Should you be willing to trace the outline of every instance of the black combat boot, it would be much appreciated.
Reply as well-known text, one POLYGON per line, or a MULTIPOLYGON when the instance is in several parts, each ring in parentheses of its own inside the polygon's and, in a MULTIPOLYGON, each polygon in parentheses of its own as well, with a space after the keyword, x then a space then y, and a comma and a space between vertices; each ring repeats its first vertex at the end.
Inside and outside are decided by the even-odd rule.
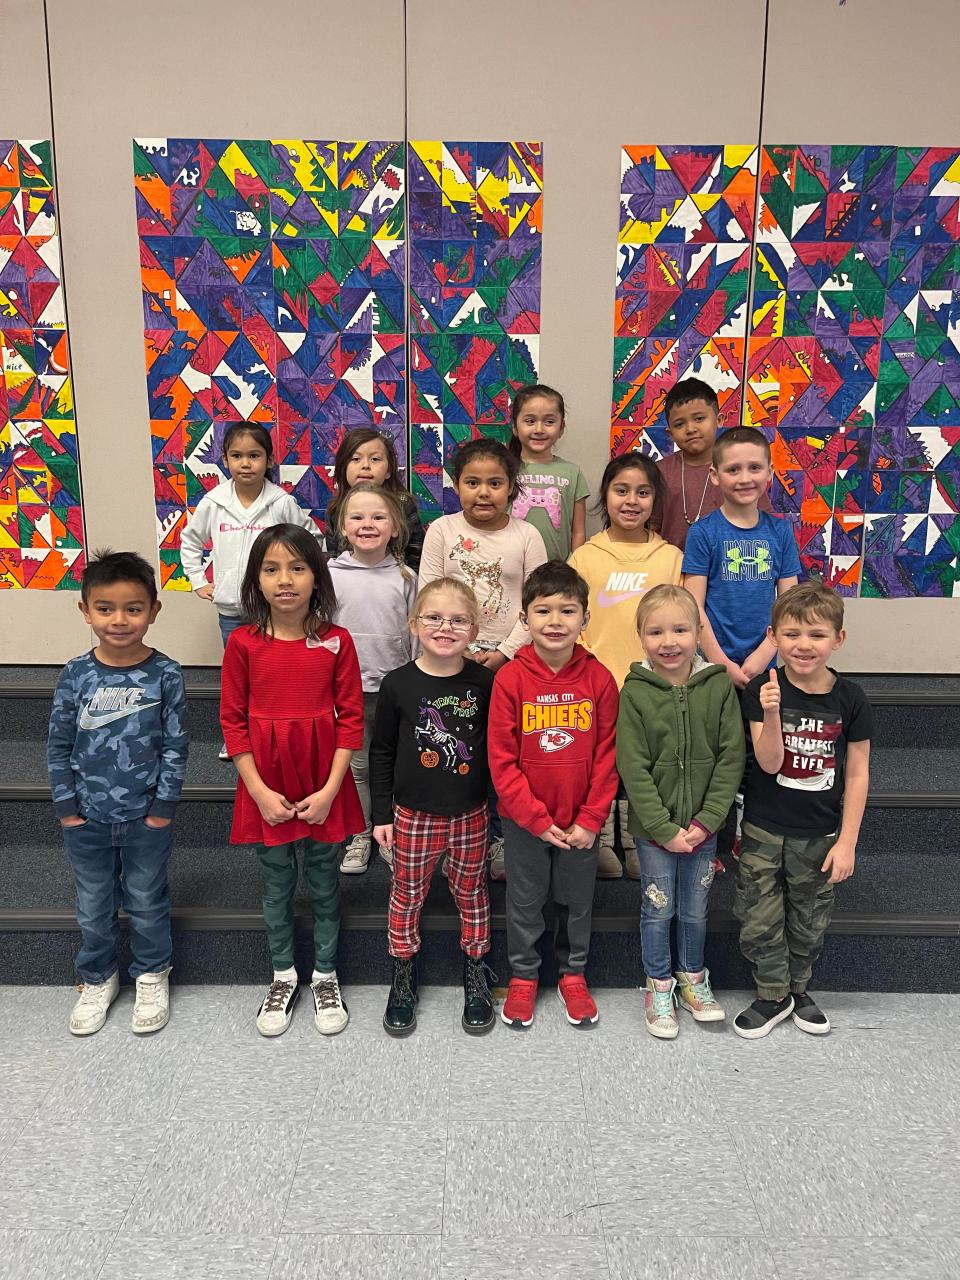
POLYGON ((485 1034, 493 1027, 495 1019, 494 1005, 489 986, 490 981, 496 982, 496 976, 483 959, 464 956, 464 1008, 462 1018, 462 1027, 468 1034, 477 1035, 485 1034))
POLYGON ((393 958, 393 977, 383 1021, 385 1032, 396 1037, 402 1037, 414 1032, 416 1025, 416 1006, 418 1002, 418 983, 415 958, 407 959, 393 958))

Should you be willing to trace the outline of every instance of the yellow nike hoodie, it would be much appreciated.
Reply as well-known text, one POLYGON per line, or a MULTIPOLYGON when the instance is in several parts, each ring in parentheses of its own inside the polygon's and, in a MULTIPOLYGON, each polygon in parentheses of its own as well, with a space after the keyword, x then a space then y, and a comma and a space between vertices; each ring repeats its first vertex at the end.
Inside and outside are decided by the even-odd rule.
POLYGON ((590 620, 581 635, 581 642, 613 675, 621 689, 632 663, 642 661, 645 655, 635 628, 635 614, 641 595, 657 585, 681 583, 682 551, 651 531, 646 543, 613 542, 607 529, 594 536, 572 553, 568 562, 588 582, 590 620))

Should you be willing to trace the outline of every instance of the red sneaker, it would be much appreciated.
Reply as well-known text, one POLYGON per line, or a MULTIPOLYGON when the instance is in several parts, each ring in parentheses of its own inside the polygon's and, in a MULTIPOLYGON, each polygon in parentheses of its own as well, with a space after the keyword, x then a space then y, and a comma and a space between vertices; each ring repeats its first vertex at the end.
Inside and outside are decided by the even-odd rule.
POLYGON ((590 993, 585 979, 582 974, 565 974, 559 979, 558 994, 565 1009, 568 1022, 576 1026, 587 1026, 597 1023, 599 1015, 596 1004, 590 993))
POLYGON ((538 981, 512 977, 509 982, 507 995, 501 1010, 501 1018, 507 1025, 519 1028, 529 1027, 533 1022, 535 1014, 535 1005, 538 992, 538 981))

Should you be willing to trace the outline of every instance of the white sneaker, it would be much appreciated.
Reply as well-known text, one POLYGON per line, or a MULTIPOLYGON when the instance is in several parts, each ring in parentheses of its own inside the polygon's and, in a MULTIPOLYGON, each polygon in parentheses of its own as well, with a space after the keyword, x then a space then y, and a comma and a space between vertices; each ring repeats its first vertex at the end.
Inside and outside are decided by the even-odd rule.
POLYGON ((218 759, 221 761, 230 761, 231 757, 228 751, 225 743, 223 743, 218 753, 218 759))
POLYGON ((504 842, 502 837, 494 837, 489 843, 487 854, 489 862, 489 873, 491 881, 506 881, 504 842))
POLYGON ((140 975, 136 980, 136 997, 132 1020, 132 1031, 136 1034, 147 1034, 155 1032, 165 1026, 169 1018, 169 968, 160 972, 140 975))
POLYGON ((340 865, 340 871, 345 874, 360 874, 366 872, 371 852, 371 838, 370 833, 362 833, 352 837, 346 847, 345 855, 340 865))
POLYGON ((100 1030, 105 1023, 109 1007, 119 994, 119 975, 116 971, 104 984, 84 984, 79 988, 80 995, 70 1014, 69 1031, 76 1036, 90 1035, 100 1030))
POLYGON ((319 978, 310 984, 315 1006, 315 1025, 320 1033, 326 1035, 334 1035, 339 1033, 346 1027, 349 1020, 349 1014, 341 993, 338 980, 335 974, 329 977, 319 978))
POLYGON ((258 1012, 256 1020, 257 1029, 264 1037, 274 1037, 283 1034, 289 1027, 293 1009, 299 997, 300 986, 295 982, 275 980, 271 984, 258 1012))
POLYGON ((392 870, 393 864, 393 850, 382 844, 379 847, 379 856, 392 870))

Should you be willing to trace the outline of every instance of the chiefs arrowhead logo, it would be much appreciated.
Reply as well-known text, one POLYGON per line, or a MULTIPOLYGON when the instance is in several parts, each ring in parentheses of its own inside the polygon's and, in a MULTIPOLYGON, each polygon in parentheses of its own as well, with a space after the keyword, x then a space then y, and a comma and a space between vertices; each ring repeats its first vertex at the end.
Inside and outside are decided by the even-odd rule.
POLYGON ((544 730, 539 739, 539 745, 542 751, 549 753, 559 751, 573 743, 574 739, 571 734, 563 730, 544 730))

